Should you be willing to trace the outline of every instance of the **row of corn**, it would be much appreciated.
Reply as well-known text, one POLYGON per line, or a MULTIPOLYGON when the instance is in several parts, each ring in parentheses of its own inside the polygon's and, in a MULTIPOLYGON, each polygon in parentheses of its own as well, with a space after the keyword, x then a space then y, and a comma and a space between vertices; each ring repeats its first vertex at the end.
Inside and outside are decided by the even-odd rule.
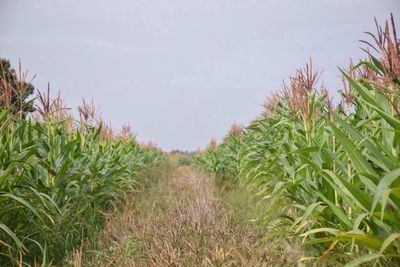
POLYGON ((281 90, 267 99, 264 113, 246 127, 234 126, 221 144, 212 141, 206 150, 198 155, 197 162, 220 180, 230 183, 247 183, 263 201, 268 201, 271 208, 265 214, 264 221, 268 238, 278 237, 294 244, 301 244, 302 250, 300 260, 307 264, 314 263, 355 266, 362 264, 377 264, 381 266, 400 266, 400 260, 400 42, 396 35, 394 17, 381 28, 377 24, 377 34, 371 35, 373 42, 363 42, 369 46, 365 51, 368 58, 353 65, 347 70, 340 69, 343 76, 343 86, 340 91, 340 98, 331 98, 323 85, 319 86, 320 73, 313 68, 311 61, 303 68, 297 70, 281 90))
POLYGON ((94 241, 101 230, 107 214, 116 210, 123 204, 126 195, 138 182, 139 174, 142 169, 160 158, 160 153, 151 147, 139 145, 126 126, 118 136, 97 117, 96 110, 92 104, 85 103, 79 107, 79 119, 74 119, 59 97, 51 98, 50 93, 38 95, 35 100, 27 101, 22 97, 29 83, 25 82, 11 84, 5 75, 1 77, 0 120, 0 266, 46 266, 60 263, 86 240, 94 241))

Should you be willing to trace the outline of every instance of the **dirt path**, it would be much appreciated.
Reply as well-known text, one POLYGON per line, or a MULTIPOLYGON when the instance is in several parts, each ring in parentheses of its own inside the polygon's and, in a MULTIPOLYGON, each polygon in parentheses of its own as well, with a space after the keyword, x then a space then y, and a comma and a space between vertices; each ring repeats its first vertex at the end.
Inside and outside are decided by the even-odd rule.
POLYGON ((124 213, 118 218, 111 219, 106 228, 105 237, 99 244, 100 249, 91 255, 84 266, 272 266, 272 257, 262 239, 262 232, 246 221, 246 215, 252 208, 237 192, 232 196, 224 198, 219 195, 211 178, 201 172, 190 167, 178 167, 170 171, 162 171, 152 176, 163 175, 162 179, 158 179, 157 183, 150 182, 150 185, 140 197, 128 205, 124 213), (228 200, 233 198, 237 203, 228 200), (240 211, 234 208, 240 206, 240 211))

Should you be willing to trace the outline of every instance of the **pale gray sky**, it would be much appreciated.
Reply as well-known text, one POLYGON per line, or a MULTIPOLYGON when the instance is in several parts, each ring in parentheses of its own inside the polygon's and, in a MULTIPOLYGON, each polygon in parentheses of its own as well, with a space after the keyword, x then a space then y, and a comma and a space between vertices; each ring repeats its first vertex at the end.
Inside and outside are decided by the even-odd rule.
POLYGON ((175 148, 191 150, 205 146, 212 137, 221 138, 233 122, 246 123, 260 113, 262 102, 270 92, 280 88, 281 81, 305 63, 310 55, 319 68, 324 70, 323 79, 332 92, 337 92, 339 85, 337 66, 347 66, 349 57, 358 58, 362 56, 358 40, 367 38, 363 31, 374 31, 374 15, 382 22, 392 11, 400 22, 400 0, 221 0, 115 0, 111 1, 93 0, 23 0, 0 0, 0 57, 6 57, 16 65, 20 57, 24 67, 37 76, 34 83, 39 89, 45 89, 47 81, 51 82, 54 91, 59 90, 69 106, 76 107, 83 97, 93 98, 100 107, 104 118, 116 127, 129 122, 140 140, 153 140, 162 148, 168 150, 175 148))

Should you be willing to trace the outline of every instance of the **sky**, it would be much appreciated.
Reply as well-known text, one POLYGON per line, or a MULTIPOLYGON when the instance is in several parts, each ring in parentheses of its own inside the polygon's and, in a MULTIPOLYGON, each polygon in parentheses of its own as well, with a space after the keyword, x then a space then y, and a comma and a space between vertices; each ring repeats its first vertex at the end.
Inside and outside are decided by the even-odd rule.
POLYGON ((116 129, 128 123, 141 142, 151 140, 163 149, 195 150, 206 146, 212 137, 221 140, 232 123, 246 124, 261 112, 264 100, 270 93, 280 89, 282 81, 306 63, 311 55, 316 66, 323 71, 322 80, 332 93, 340 90, 340 80, 337 67, 347 67, 350 58, 356 59, 364 57, 359 40, 368 38, 364 31, 375 32, 374 15, 382 24, 393 12, 398 26, 400 19, 400 0, 197 0, 84 0, 0 0, 0 56, 9 59, 15 67, 20 59, 24 69, 36 77, 33 83, 39 90, 45 90, 49 81, 53 92, 60 92, 69 107, 76 108, 83 98, 92 99, 100 109, 102 117, 116 129))

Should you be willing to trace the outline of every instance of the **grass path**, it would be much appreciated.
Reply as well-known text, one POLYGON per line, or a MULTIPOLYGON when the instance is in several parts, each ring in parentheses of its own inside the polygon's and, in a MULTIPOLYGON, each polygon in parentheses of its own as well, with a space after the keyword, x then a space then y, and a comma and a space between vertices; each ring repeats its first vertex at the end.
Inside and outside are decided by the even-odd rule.
POLYGON ((104 234, 98 245, 99 249, 94 252, 85 252, 82 261, 79 253, 75 254, 76 262, 86 262, 82 266, 269 266, 278 264, 276 255, 272 255, 266 244, 262 240, 262 231, 249 220, 257 212, 256 207, 241 190, 233 190, 222 195, 216 188, 211 178, 199 171, 187 166, 181 167, 165 167, 151 172, 148 176, 147 188, 137 197, 133 197, 122 214, 111 219, 106 226, 104 234))

